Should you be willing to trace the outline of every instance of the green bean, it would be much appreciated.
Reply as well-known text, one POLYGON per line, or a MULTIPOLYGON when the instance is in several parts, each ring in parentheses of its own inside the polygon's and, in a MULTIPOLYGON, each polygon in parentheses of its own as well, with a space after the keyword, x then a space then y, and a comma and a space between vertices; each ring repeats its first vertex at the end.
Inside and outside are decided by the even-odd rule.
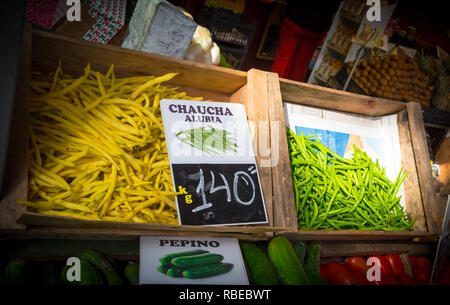
POLYGON ((302 202, 300 206, 300 211, 303 210, 304 207, 307 199, 312 188, 313 184, 314 183, 310 183, 308 187, 308 189, 306 193, 303 198, 302 202))
POLYGON ((311 136, 297 135, 289 129, 287 136, 291 163, 298 222, 300 228, 327 229, 337 229, 341 228, 365 230, 412 230, 414 223, 409 218, 400 204, 401 197, 397 196, 398 191, 407 174, 402 168, 394 183, 387 178, 385 168, 381 168, 377 159, 374 163, 365 152, 354 146, 353 159, 346 159, 338 155, 319 142, 317 136, 311 136))

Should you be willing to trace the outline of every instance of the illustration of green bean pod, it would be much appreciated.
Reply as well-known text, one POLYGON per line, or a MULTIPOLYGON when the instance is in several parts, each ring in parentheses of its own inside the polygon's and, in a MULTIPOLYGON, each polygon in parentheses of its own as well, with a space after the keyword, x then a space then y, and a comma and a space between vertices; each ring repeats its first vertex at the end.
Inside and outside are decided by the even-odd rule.
POLYGON ((238 146, 235 139, 230 132, 225 130, 214 128, 210 126, 204 126, 202 127, 186 130, 181 131, 176 134, 176 137, 182 142, 192 147, 202 151, 206 153, 211 154, 219 155, 225 152, 237 151, 238 146))

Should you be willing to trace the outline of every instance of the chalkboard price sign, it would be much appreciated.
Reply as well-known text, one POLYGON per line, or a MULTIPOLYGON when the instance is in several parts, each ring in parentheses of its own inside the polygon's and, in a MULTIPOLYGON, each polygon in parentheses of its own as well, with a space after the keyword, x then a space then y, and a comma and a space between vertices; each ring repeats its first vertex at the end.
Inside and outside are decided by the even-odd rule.
POLYGON ((209 102, 185 100, 173 100, 163 99, 160 103, 165 135, 172 172, 173 185, 178 194, 176 198, 180 225, 232 225, 268 223, 267 215, 246 114, 244 105, 234 103, 209 102))
POLYGON ((200 225, 258 223, 266 222, 266 213, 261 193, 262 194, 260 186, 258 182, 257 171, 254 164, 172 164, 173 174, 177 191, 182 193, 177 198, 179 213, 182 218, 181 222, 186 225, 200 225))

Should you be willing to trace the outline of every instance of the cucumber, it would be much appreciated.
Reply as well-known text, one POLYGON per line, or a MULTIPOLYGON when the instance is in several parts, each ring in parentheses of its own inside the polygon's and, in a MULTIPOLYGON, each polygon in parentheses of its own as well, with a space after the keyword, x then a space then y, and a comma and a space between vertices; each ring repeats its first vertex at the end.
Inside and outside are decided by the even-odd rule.
POLYGON ((162 264, 157 267, 157 270, 161 273, 167 274, 165 273, 173 266, 169 263, 165 263, 167 264, 162 264))
POLYGON ((177 257, 184 256, 189 256, 201 254, 209 253, 209 251, 203 250, 194 250, 190 251, 187 251, 175 253, 168 254, 158 259, 162 264, 166 264, 171 262, 172 259, 177 257))
POLYGON ((232 270, 234 266, 233 264, 229 263, 215 263, 217 264, 212 264, 196 267, 190 268, 182 272, 183 277, 191 279, 196 279, 214 276, 226 273, 232 270))
POLYGON ((67 273, 72 266, 66 265, 63 268, 61 274, 61 279, 65 284, 72 285, 103 285, 104 283, 103 279, 102 274, 99 269, 98 269, 92 264, 80 258, 80 281, 74 281, 70 282, 67 277, 67 273))
POLYGON ((301 264, 304 264, 306 253, 306 251, 307 247, 305 243, 300 241, 293 241, 292 244, 295 252, 300 261, 301 264))
POLYGON ((272 264, 266 255, 259 247, 252 243, 242 242, 240 245, 241 249, 244 259, 249 271, 250 283, 253 285, 275 285, 279 284, 279 282, 272 264))
POLYGON ((44 285, 49 286, 61 285, 62 284, 60 274, 61 267, 60 264, 54 263, 47 264, 49 265, 44 266, 44 285))
POLYGON ((127 264, 124 270, 124 274, 128 281, 131 285, 139 285, 139 263, 135 262, 131 262, 127 264))
POLYGON ((79 258, 88 262, 92 264, 99 269, 104 275, 109 285, 124 285, 123 280, 107 259, 101 254, 93 250, 89 249, 84 249, 78 252, 78 256, 79 258))
POLYGON ((304 266, 304 270, 310 280, 311 284, 316 285, 327 285, 327 282, 323 280, 320 274, 320 252, 321 248, 319 244, 312 244, 307 247, 306 257, 304 266))
POLYGON ((186 269, 173 266, 167 270, 166 274, 172 277, 181 277, 183 276, 182 272, 186 269))
POLYGON ((171 260, 171 264, 178 267, 188 267, 202 265, 218 263, 222 261, 224 257, 222 255, 218 254, 213 254, 208 253, 204 254, 201 254, 189 256, 183 256, 175 258, 171 260))
POLYGON ((4 278, 5 285, 25 285, 26 277, 27 261, 23 259, 19 258, 18 258, 11 260, 7 265, 5 269, 4 278))
POLYGON ((118 261, 114 258, 108 255, 104 255, 107 260, 115 270, 119 270, 119 266, 118 261))
POLYGON ((270 241, 268 247, 269 258, 271 261, 277 274, 279 280, 282 285, 309 285, 310 282, 305 273, 303 267, 292 246, 290 242, 286 237, 282 236, 277 236, 270 241))

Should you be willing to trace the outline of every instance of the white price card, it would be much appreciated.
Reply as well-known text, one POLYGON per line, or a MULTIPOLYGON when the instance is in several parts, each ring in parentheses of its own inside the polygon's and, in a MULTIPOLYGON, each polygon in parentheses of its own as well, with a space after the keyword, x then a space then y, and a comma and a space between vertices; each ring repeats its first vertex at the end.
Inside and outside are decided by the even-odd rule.
POLYGON ((200 284, 217 285, 248 285, 248 280, 238 240, 230 238, 211 238, 189 237, 167 236, 141 236, 140 241, 140 284, 185 284, 196 285, 200 284))
POLYGON ((175 100, 163 99, 160 104, 174 187, 181 194, 176 196, 179 223, 185 225, 233 225, 267 223, 267 215, 245 109, 243 105, 234 103, 209 102, 185 100, 175 100))

